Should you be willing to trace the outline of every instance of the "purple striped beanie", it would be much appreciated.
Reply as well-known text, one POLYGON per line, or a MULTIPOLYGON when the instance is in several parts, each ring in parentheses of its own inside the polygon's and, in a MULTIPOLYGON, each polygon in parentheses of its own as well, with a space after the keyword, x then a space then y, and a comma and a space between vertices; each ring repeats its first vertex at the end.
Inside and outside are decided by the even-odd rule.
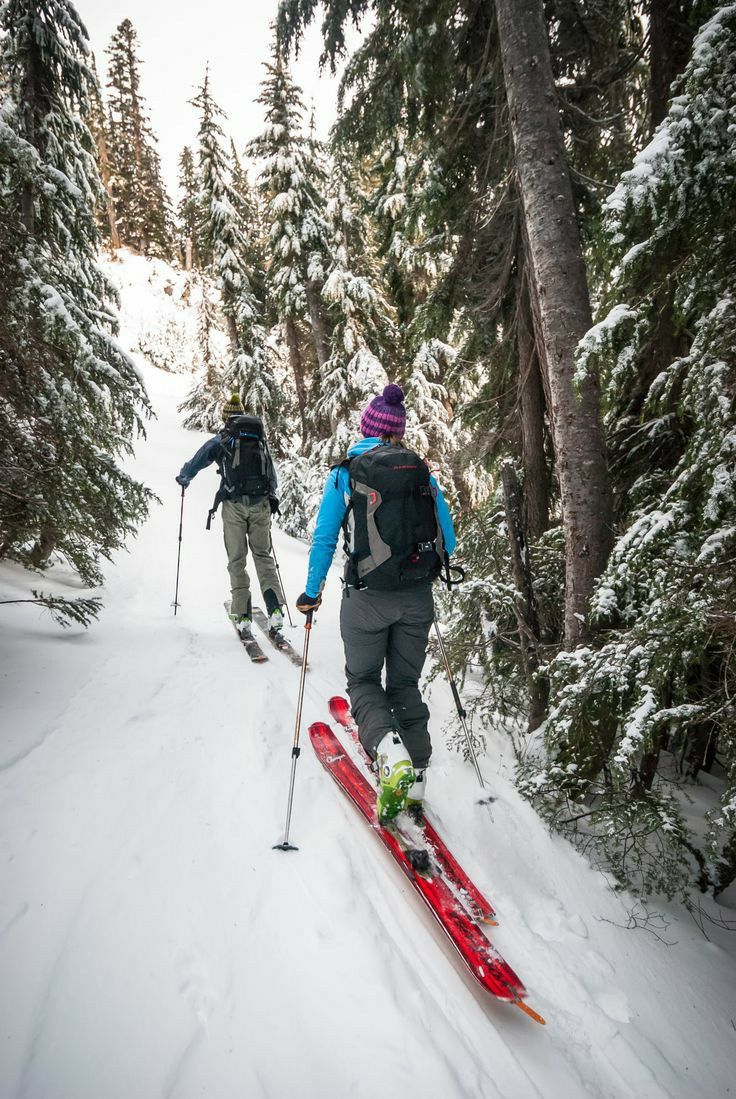
POLYGON ((406 425, 406 411, 403 403, 404 397, 402 389, 397 385, 392 383, 385 387, 382 394, 373 398, 363 411, 360 423, 361 434, 366 438, 385 435, 394 435, 400 438, 404 436, 406 425))

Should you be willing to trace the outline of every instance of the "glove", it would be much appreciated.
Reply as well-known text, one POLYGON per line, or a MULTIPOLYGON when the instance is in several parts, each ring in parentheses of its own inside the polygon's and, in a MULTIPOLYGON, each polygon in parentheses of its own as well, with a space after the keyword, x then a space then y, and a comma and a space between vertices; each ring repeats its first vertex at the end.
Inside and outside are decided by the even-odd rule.
POLYGON ((269 499, 270 510, 272 515, 276 514, 280 515, 279 502, 278 498, 271 496, 269 499))
POLYGON ((181 474, 177 475, 175 479, 178 484, 185 489, 188 487, 191 482, 191 479, 181 474))
POLYGON ((296 602, 296 609, 305 615, 319 608, 322 600, 321 593, 314 597, 309 597, 305 591, 298 598, 296 602))

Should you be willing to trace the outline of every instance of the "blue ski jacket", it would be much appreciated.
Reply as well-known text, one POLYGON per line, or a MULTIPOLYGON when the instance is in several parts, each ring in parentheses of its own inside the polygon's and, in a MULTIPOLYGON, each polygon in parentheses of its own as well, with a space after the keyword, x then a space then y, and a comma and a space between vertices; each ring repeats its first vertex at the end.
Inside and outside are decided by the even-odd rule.
MULTIPOLYGON (((213 437, 204 444, 189 461, 182 466, 179 476, 186 479, 188 483, 202 470, 220 458, 221 442, 220 435, 213 437)), ((269 495, 276 497, 278 486, 276 471, 269 451, 266 446, 267 469, 269 484, 269 495)))
MULTIPOLYGON (((308 572, 305 594, 313 600, 321 591, 334 555, 342 524, 349 505, 351 496, 348 470, 342 466, 336 471, 330 470, 323 493, 309 556, 308 572)), ((447 552, 451 554, 456 546, 456 538, 448 506, 434 477, 430 475, 430 484, 436 491, 436 501, 437 513, 447 552)), ((348 449, 347 457, 355 457, 382 444, 381 438, 370 437, 361 440, 348 449)))

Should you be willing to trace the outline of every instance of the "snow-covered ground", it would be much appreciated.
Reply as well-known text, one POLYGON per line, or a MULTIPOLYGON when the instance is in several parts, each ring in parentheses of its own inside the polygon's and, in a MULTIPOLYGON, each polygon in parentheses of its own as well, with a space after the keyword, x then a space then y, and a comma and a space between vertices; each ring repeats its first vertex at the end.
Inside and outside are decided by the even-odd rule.
MULTIPOLYGON (((529 988, 529 1002, 548 1019, 542 1029, 513 1008, 485 998, 464 972, 413 891, 311 753, 305 727, 326 715, 326 698, 343 689, 336 566, 312 635, 291 839, 300 846, 295 854, 272 850, 283 830, 299 670, 272 649, 266 665, 250 665, 221 609, 228 591, 219 517, 210 534, 203 529, 217 480, 209 470, 186 492, 179 613, 172 615, 180 494, 173 476, 203 438, 180 427, 176 410, 190 379, 142 365, 157 415, 131 466, 162 498, 139 536, 107 571, 104 614, 89 630, 61 630, 32 606, 0 607, 0 685, 3 719, 0 762, 0 1099, 331 1099, 415 1095, 428 1099, 604 1098, 609 1099, 715 1099, 732 1094, 736 1016, 735 937, 707 924, 709 940, 682 908, 659 905, 669 924, 661 936, 625 929, 633 900, 617 893, 562 840, 551 836, 513 787, 511 757, 501 731, 491 731, 483 769, 497 797, 492 819, 478 806, 474 770, 444 746, 442 731, 453 709, 447 686, 438 679, 430 689, 435 749, 428 800, 449 844, 497 908, 501 922, 491 938, 529 988)), ((276 531, 275 546, 291 599, 304 588, 306 547, 276 531)), ((61 571, 40 581, 6 565, 0 571, 0 599, 36 588, 70 591, 75 581, 61 571)))

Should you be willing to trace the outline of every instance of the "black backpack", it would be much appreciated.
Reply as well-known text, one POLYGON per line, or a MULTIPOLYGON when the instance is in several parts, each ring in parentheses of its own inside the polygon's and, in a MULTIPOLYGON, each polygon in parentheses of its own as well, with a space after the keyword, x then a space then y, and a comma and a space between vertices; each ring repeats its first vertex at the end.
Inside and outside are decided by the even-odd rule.
POLYGON ((243 496, 254 497, 266 496, 269 492, 268 455, 263 424, 258 416, 238 415, 229 418, 220 434, 221 450, 219 468, 226 492, 223 498, 243 496))
POLYGON ((351 500, 343 525, 348 563, 346 569, 346 582, 353 587, 390 591, 432 581, 440 575, 445 555, 444 543, 436 509, 436 490, 431 486, 429 468, 416 453, 402 447, 381 445, 342 463, 349 471, 351 500))

